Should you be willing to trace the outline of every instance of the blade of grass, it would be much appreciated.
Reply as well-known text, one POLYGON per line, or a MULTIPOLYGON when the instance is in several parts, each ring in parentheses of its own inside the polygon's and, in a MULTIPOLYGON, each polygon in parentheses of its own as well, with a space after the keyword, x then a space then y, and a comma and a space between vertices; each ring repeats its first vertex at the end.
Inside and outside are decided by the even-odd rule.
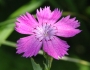
MULTIPOLYGON (((90 66, 90 62, 83 60, 75 58, 67 57, 66 56, 60 59, 61 60, 72 62, 77 63, 84 65, 90 66)), ((6 45, 13 47, 16 47, 16 43, 9 41, 4 41, 3 44, 6 45)), ((40 55, 43 55, 43 51, 41 49, 39 52, 40 55)))
POLYGON ((43 4, 45 0, 33 0, 31 1, 27 4, 21 7, 13 13, 10 17, 11 18, 17 17, 17 16, 22 14, 26 12, 32 12, 33 11, 43 4))
POLYGON ((9 26, 1 30, 0 31, 0 46, 4 40, 5 41, 7 37, 11 34, 14 29, 14 25, 13 27, 9 27, 9 26))

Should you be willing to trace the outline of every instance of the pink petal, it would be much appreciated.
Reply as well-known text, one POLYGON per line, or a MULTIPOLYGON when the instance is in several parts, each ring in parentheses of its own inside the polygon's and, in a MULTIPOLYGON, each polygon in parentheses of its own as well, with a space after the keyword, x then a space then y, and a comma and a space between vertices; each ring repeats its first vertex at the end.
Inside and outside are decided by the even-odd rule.
POLYGON ((36 13, 37 17, 37 18, 40 24, 44 23, 48 23, 53 24, 54 23, 61 17, 62 13, 62 12, 59 11, 61 10, 56 9, 52 12, 51 13, 50 7, 46 7, 42 9, 41 7, 39 12, 39 10, 37 10, 37 15, 36 13))
POLYGON ((56 25, 58 33, 57 31, 56 35, 58 36, 65 37, 72 37, 81 32, 81 30, 72 28, 73 27, 66 25, 61 25, 63 24, 59 25, 56 25))
POLYGON ((20 38, 17 43, 17 53, 19 54, 24 53, 23 56, 26 57, 36 56, 38 53, 41 47, 42 43, 43 42, 38 41, 35 37, 36 36, 31 35, 33 36, 23 37, 25 38, 20 38))
POLYGON ((52 23, 52 24, 56 22, 62 15, 62 12, 59 11, 61 10, 55 9, 52 13, 50 18, 48 22, 48 23, 52 23))
POLYGON ((65 54, 67 55, 68 54, 67 51, 69 47, 69 46, 66 42, 62 40, 57 38, 58 37, 54 37, 52 40, 46 41, 44 39, 43 44, 44 44, 43 49, 46 53, 56 59, 62 58, 65 54))
POLYGON ((33 29, 34 28, 27 26, 29 25, 27 25, 23 23, 16 22, 15 25, 16 23, 15 29, 16 31, 22 34, 34 34, 32 33, 33 29))
POLYGON ((74 20, 77 18, 73 17, 75 18, 70 18, 70 15, 69 15, 65 17, 64 17, 56 23, 57 25, 62 24, 70 26, 74 28, 76 28, 80 26, 80 22, 77 21, 79 20, 74 20))
POLYGON ((27 12, 26 11, 26 16, 28 17, 27 21, 28 19, 30 26, 34 26, 33 27, 38 24, 37 20, 35 19, 33 15, 32 15, 27 12))
POLYGON ((27 15, 21 15, 21 16, 17 18, 17 22, 14 24, 16 24, 15 29, 17 32, 24 34, 32 34, 32 31, 36 26, 38 24, 34 17, 28 13, 25 14, 27 15))
POLYGON ((42 9, 41 7, 39 12, 39 10, 37 10, 37 14, 36 15, 38 20, 40 24, 45 23, 47 22, 51 15, 51 12, 50 7, 46 7, 42 9))

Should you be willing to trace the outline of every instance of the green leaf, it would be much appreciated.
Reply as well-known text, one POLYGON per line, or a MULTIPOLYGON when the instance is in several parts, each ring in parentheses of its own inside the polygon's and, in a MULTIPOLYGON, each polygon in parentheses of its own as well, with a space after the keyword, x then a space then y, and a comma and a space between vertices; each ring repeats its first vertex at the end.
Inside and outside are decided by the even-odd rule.
POLYGON ((82 65, 80 63, 79 67, 79 70, 90 70, 90 67, 86 65, 82 65))
POLYGON ((12 19, 9 19, 5 21, 1 22, 0 23, 0 29, 3 27, 5 27, 10 24, 13 24, 16 20, 16 18, 12 19))
POLYGON ((27 4, 21 7, 13 13, 10 17, 10 18, 17 17, 19 15, 24 13, 28 11, 29 12, 31 12, 38 8, 41 4, 42 5, 45 0, 33 0, 31 1, 27 4))
POLYGON ((5 41, 12 32, 14 29, 14 24, 11 24, 6 27, 2 29, 0 29, 0 46, 4 40, 5 41))
POLYGON ((31 62, 34 70, 42 70, 42 69, 39 64, 36 63, 33 58, 31 58, 31 62))
POLYGON ((2 42, 2 44, 9 46, 16 48, 16 43, 13 43, 15 42, 5 40, 5 41, 2 42))
POLYGON ((44 63, 43 63, 45 67, 45 70, 48 70, 48 68, 46 64, 44 63))
MULTIPOLYGON (((14 24, 12 23, 16 20, 14 19, 10 19, 12 20, 7 20, 3 22, 0 23, 0 44, 7 39, 7 37, 11 34, 14 29, 14 24), (6 26, 6 24, 7 24, 7 25, 6 26)), ((33 1, 34 0, 31 1, 27 4, 23 6, 13 13, 9 18, 9 19, 17 16, 26 12, 27 11, 31 12, 41 5, 45 0, 37 0, 33 1)))

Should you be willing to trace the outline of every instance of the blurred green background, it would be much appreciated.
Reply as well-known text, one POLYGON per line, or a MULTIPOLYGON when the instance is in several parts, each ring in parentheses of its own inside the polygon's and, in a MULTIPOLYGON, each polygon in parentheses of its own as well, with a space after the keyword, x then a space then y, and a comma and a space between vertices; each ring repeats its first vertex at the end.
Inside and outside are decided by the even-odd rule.
MULTIPOLYGON (((23 58, 22 55, 20 55, 16 54, 15 44, 17 40, 21 37, 23 37, 25 36, 18 33, 14 30, 14 22, 15 22, 17 17, 22 14, 28 11, 29 12, 35 15, 36 11, 36 9, 39 9, 40 7, 49 6, 51 7, 51 10, 54 10, 54 8, 60 8, 58 9, 63 10, 63 16, 71 15, 71 17, 77 17, 77 18, 81 23, 80 30, 81 28, 82 32, 74 37, 73 38, 69 38, 65 39, 71 47, 70 46, 68 53, 70 54, 66 57, 69 59, 63 60, 65 59, 59 60, 54 60, 52 66, 51 70, 90 70, 90 38, 90 0, 0 0, 0 46, 0 70, 33 70, 32 65, 30 59, 31 58, 23 58)), ((35 57, 33 57, 37 63, 40 63, 42 67, 43 61, 45 61, 44 57, 42 55, 38 55, 35 57)))

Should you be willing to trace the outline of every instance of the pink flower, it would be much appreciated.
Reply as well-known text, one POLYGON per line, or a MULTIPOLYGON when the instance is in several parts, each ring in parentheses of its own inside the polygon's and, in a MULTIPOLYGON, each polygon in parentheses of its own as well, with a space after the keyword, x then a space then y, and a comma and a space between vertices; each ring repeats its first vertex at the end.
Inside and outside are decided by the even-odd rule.
POLYGON ((80 26, 80 21, 79 23, 77 19, 76 21, 74 16, 74 18, 70 18, 70 15, 66 16, 67 17, 62 17, 60 20, 60 18, 62 15, 62 11, 61 11, 58 9, 56 9, 53 11, 50 10, 50 7, 46 7, 44 8, 40 8, 40 10, 37 9, 36 17, 37 17, 35 20, 34 16, 28 13, 24 14, 26 15, 21 15, 21 16, 17 18, 17 23, 16 21, 15 25, 16 23, 15 30, 18 32, 22 34, 28 34, 29 36, 22 38, 20 38, 17 42, 17 53, 19 54, 23 53, 23 57, 29 57, 36 56, 41 48, 41 46, 44 51, 45 52, 49 55, 56 59, 62 58, 63 56, 68 54, 67 51, 69 47, 69 46, 66 41, 64 41, 58 38, 58 36, 62 37, 66 37, 66 38, 75 36, 77 34, 81 32, 82 31, 76 28, 80 26))

